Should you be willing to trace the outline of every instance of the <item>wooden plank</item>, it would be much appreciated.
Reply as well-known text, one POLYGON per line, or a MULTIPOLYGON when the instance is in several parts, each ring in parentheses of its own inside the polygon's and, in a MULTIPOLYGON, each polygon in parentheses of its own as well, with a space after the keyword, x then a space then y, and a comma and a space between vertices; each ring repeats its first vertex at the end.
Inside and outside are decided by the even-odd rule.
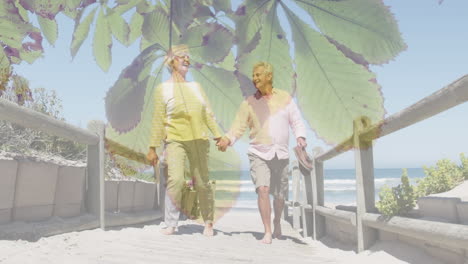
POLYGON ((468 249, 468 225, 463 225, 439 222, 408 218, 395 216, 387 220, 383 215, 374 213, 366 213, 362 218, 363 223, 367 226, 378 229, 407 236, 408 236, 426 241, 436 242, 438 244, 455 248, 468 249))
POLYGON ((356 186, 356 199, 357 203, 356 220, 356 228, 358 244, 357 247, 357 251, 361 252, 368 248, 377 238, 378 233, 373 229, 363 226, 362 221, 363 215, 368 212, 374 212, 375 208, 374 173, 372 141, 363 141, 359 136, 361 131, 363 131, 370 123, 370 119, 362 117, 354 121, 354 134, 355 156, 356 186))
POLYGON ((329 208, 322 206, 317 206, 316 208, 316 212, 321 215, 332 218, 337 221, 341 222, 345 224, 351 224, 356 227, 356 213, 342 210, 338 210, 329 208))
POLYGON ((66 123, 28 108, 17 105, 2 98, 0 98, 0 119, 8 121, 26 128, 35 129, 42 131, 46 133, 83 144, 92 145, 96 145, 99 141, 99 137, 95 134, 89 131, 66 123))
POLYGON ((317 157, 316 158, 317 161, 323 162, 327 160, 331 159, 351 149, 353 145, 353 137, 351 137, 339 144, 335 147, 331 149, 317 157))
POLYGON ((317 213, 316 208, 324 205, 324 190, 323 167, 323 163, 314 159, 314 170, 311 170, 312 186, 313 201, 312 205, 313 221, 312 227, 313 229, 313 240, 321 239, 320 238, 326 234, 325 218, 317 213))
POLYGON ((100 143, 96 145, 88 145, 87 154, 87 177, 86 206, 87 211, 95 216, 99 216, 100 224, 101 228, 105 229, 105 204, 104 181, 104 125, 102 122, 97 129, 99 134, 100 143))

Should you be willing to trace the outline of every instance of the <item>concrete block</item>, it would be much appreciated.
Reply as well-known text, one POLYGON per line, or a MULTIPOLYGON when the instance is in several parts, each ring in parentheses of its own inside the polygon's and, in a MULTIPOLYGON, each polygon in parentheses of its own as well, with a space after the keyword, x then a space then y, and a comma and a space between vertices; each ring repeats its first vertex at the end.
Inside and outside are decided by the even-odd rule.
POLYGON ((144 207, 145 193, 145 183, 140 181, 136 181, 138 182, 135 182, 135 186, 133 202, 133 209, 135 212, 142 211, 143 211, 144 207))
POLYGON ((456 205, 457 207, 457 211, 459 219, 459 223, 463 224, 468 225, 468 202, 461 202, 456 205))
POLYGON ((153 209, 154 203, 155 194, 156 186, 154 183, 143 182, 138 180, 135 184, 135 189, 133 207, 134 211, 140 211, 153 209))
POLYGON ((54 215, 61 217, 71 217, 80 215, 81 207, 82 202, 83 204, 83 191, 85 182, 86 168, 84 167, 73 167, 63 166, 58 169, 57 189, 56 191, 55 200, 54 215))
POLYGON ((118 189, 119 181, 105 181, 105 207, 106 211, 110 212, 114 212, 118 210, 118 189))
POLYGON ((452 223, 458 223, 458 219, 457 204, 461 201, 460 198, 442 197, 433 197, 430 196, 426 197, 422 197, 418 199, 418 203, 419 211, 423 217, 433 217, 445 219, 452 223))
POLYGON ((20 207, 14 208, 13 219, 15 221, 24 221, 28 222, 37 221, 42 221, 47 219, 51 217, 52 215, 53 210, 54 206, 52 205, 35 205, 37 206, 20 207))
POLYGON ((446 263, 460 264, 464 264, 464 260, 463 251, 461 250, 453 250, 443 249, 434 245, 425 243, 425 251, 430 255, 446 263))
POLYGON ((11 221, 12 213, 12 209, 10 208, 8 209, 0 209, 0 225, 2 224, 6 224, 10 222, 11 221))
POLYGON ((334 220, 331 218, 327 217, 326 220, 326 231, 327 235, 332 237, 343 243, 355 245, 357 243, 356 228, 350 224, 345 224, 341 222, 334 220))
POLYGON ((464 250, 460 249, 455 249, 442 246, 437 244, 432 241, 425 241, 417 239, 402 235, 399 235, 399 240, 410 245, 417 247, 424 250, 425 252, 433 257, 446 263, 463 264, 463 256, 464 250))
POLYGON ((145 192, 144 210, 151 210, 154 208, 155 204, 155 198, 157 185, 154 183, 146 183, 145 185, 145 189, 144 194, 145 192))
POLYGON ((384 241, 397 241, 398 239, 398 235, 397 233, 393 233, 381 230, 379 230, 379 240, 384 241))
POLYGON ((52 215, 54 201, 58 174, 58 165, 49 163, 25 161, 20 161, 18 165, 18 170, 13 213, 13 220, 26 221, 37 221, 46 219, 52 215))
POLYGON ((120 181, 118 187, 118 210, 124 212, 129 212, 133 210, 133 202, 135 185, 135 181, 120 181))
POLYGON ((18 162, 14 160, 0 160, 0 224, 6 223, 11 220, 11 214, 14 203, 15 187, 17 174, 18 162))

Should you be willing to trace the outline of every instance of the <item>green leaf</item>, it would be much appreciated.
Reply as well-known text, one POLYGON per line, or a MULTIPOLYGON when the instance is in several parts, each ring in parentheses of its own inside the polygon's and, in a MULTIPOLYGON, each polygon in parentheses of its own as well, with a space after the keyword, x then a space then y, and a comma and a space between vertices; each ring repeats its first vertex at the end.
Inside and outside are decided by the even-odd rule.
POLYGON ((137 6, 142 0, 131 0, 125 3, 121 3, 112 9, 112 12, 117 14, 120 15, 124 14, 125 13, 131 9, 137 6))
POLYGON ((210 23, 203 24, 192 27, 181 37, 179 44, 184 44, 188 46, 191 54, 196 60, 200 60, 206 62, 221 62, 227 55, 230 51, 233 44, 233 34, 227 29, 220 24, 210 23))
MULTIPOLYGON (((137 126, 141 119, 144 103, 144 99, 150 91, 147 89, 157 85, 156 80, 151 81, 150 76, 151 70, 155 61, 165 55, 162 47, 158 44, 154 44, 143 51, 133 60, 132 64, 128 66, 123 70, 115 84, 109 90, 105 98, 107 118, 114 129, 120 133, 128 132, 137 126)), ((160 65, 156 65, 157 69, 162 70, 163 64, 161 61, 160 65)), ((161 72, 158 71, 155 78, 160 78, 161 72)))
POLYGON ((213 8, 217 11, 222 11, 226 13, 226 14, 234 12, 232 11, 232 7, 231 0, 215 0, 217 1, 213 1, 212 6, 213 4, 213 8))
POLYGON ((361 65, 356 64, 344 55, 322 35, 303 22, 290 10, 286 8, 286 13, 291 25, 293 41, 295 45, 295 55, 297 78, 297 98, 301 109, 311 126, 317 133, 321 137, 330 143, 340 143, 353 134, 353 120, 365 115, 374 123, 381 121, 384 115, 383 100, 379 86, 375 81, 375 76, 361 65))
POLYGON ((349 48, 353 51, 364 56, 367 61, 373 64, 381 64, 387 62, 396 56, 407 47, 406 46, 398 29, 398 25, 392 14, 382 1, 368 0, 326 1, 302 0, 296 0, 297 3, 312 15, 314 21, 322 33, 330 37, 349 48))
POLYGON ((22 47, 22 43, 25 38, 30 32, 34 32, 39 31, 30 24, 17 24, 0 17, 0 41, 9 46, 16 49, 20 49, 22 47))
POLYGON ((50 19, 55 19, 56 14, 63 10, 63 1, 43 0, 19 0, 21 5, 27 10, 38 15, 39 16, 50 19))
MULTIPOLYGON (((270 63, 274 67, 273 87, 285 90, 292 93, 294 88, 294 72, 292 66, 292 59, 289 52, 289 45, 286 39, 285 33, 281 28, 275 4, 275 7, 268 14, 260 32, 260 41, 254 50, 249 53, 241 54, 238 60, 238 68, 243 75, 248 76, 252 76, 253 67, 257 62, 262 61, 270 63)), ((243 84, 243 86, 248 85, 250 90, 255 91, 256 89, 250 81, 243 84)))
POLYGON ((169 16, 162 8, 158 7, 151 12, 143 15, 144 19, 142 30, 143 37, 150 43, 157 43, 166 48, 166 50, 169 49, 169 16))
POLYGON ((129 27, 130 32, 129 33, 129 39, 128 41, 129 45, 130 45, 136 41, 142 34, 142 27, 144 20, 143 16, 136 12, 135 12, 132 17, 131 20, 129 27))
POLYGON ((25 9, 24 8, 19 2, 19 0, 15 0, 14 4, 17 9, 18 7, 18 12, 21 17, 25 22, 29 22, 29 18, 27 10, 25 9))
POLYGON ((65 0, 65 6, 63 9, 62 13, 74 20, 75 20, 79 12, 79 8, 81 3, 81 0, 65 0))
POLYGON ((236 37, 238 46, 238 50, 239 54, 250 52, 250 51, 255 45, 256 40, 255 37, 265 21, 264 20, 267 14, 270 10, 275 2, 274 0, 246 0, 237 10, 237 11, 231 16, 236 23, 236 37))
POLYGON ((53 20, 52 20, 44 18, 40 16, 38 16, 38 21, 41 29, 48 42, 53 46, 58 36, 58 28, 57 23, 54 18, 53 20))
POLYGON ((40 51, 26 51, 22 50, 21 52, 20 50, 20 58, 25 61, 31 64, 37 59, 42 56, 42 50, 40 51))
POLYGON ((110 30, 107 18, 104 13, 103 9, 102 7, 98 16, 96 24, 96 28, 93 43, 93 54, 95 58, 97 63, 103 71, 107 71, 109 69, 111 62, 111 53, 112 39, 110 30))
POLYGON ((93 22, 97 8, 97 7, 91 11, 81 23, 80 24, 79 19, 75 21, 75 28, 74 30, 73 37, 71 45, 71 54, 74 58, 76 54, 84 41, 87 37, 89 33, 91 23, 93 22))
POLYGON ((190 26, 194 18, 194 14, 196 10, 193 5, 191 1, 173 1, 171 0, 172 10, 172 14, 169 13, 169 16, 172 16, 172 20, 174 24, 175 24, 182 34, 184 33, 186 29, 190 26))
MULTIPOLYGON (((143 87, 146 91, 143 96, 143 105, 138 108, 141 109, 140 120, 136 126, 129 131, 121 132, 117 130, 109 123, 106 129, 106 137, 137 152, 146 154, 149 147, 149 143, 151 136, 152 117, 154 110, 154 91, 156 87, 154 84, 160 84, 162 76, 161 74, 155 78, 151 76, 145 83, 147 87, 143 87)), ((128 79, 120 83, 120 85, 127 85, 132 86, 131 81, 128 79)))
POLYGON ((113 13, 112 15, 108 16, 109 25, 113 35, 114 35, 116 39, 124 45, 127 46, 129 45, 129 36, 130 30, 128 25, 124 19, 117 13, 113 13))
POLYGON ((9 69, 10 65, 9 59, 8 58, 3 49, 0 49, 0 74, 2 69, 9 69))
POLYGON ((202 87, 206 93, 211 105, 213 112, 214 112, 218 122, 225 130, 229 129, 232 123, 240 105, 243 99, 239 85, 233 72, 224 69, 198 63, 195 64, 191 72, 194 78, 202 87))

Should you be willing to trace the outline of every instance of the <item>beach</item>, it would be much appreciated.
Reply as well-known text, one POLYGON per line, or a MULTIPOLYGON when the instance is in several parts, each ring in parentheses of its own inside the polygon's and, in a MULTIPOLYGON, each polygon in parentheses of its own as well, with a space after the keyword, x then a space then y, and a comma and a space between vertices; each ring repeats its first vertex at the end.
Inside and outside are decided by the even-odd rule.
POLYGON ((199 224, 191 220, 181 221, 177 235, 167 236, 158 233, 164 225, 160 221, 137 226, 116 228, 105 231, 98 229, 67 233, 49 237, 45 237, 33 242, 21 240, 14 241, 0 240, 0 264, 17 264, 92 263, 377 263, 384 263, 443 264, 425 255, 421 250, 406 245, 389 242, 379 242, 370 249, 360 254, 350 250, 345 250, 336 248, 339 244, 334 240, 325 238, 321 241, 314 241, 310 238, 304 239, 286 222, 282 223, 284 239, 280 240, 275 239, 271 245, 262 244, 259 240, 262 236, 263 229, 258 212, 251 210, 243 210, 239 209, 230 211, 215 224, 215 237, 206 237, 201 234, 203 227, 199 224))

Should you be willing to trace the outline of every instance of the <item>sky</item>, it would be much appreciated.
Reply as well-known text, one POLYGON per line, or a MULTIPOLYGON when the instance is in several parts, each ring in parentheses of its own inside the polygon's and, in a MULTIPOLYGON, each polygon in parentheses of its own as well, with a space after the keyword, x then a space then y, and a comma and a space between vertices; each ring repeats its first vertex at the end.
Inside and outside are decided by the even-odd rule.
MULTIPOLYGON (((409 47, 386 65, 371 66, 371 70, 377 75, 377 81, 381 85, 387 117, 398 112, 440 89, 468 73, 468 15, 468 1, 460 0, 446 0, 440 6, 437 0, 385 0, 384 3, 389 6, 397 21, 404 40, 409 47)), ((63 102, 63 116, 70 123, 84 128, 90 120, 105 120, 104 99, 106 93, 117 79, 122 69, 128 65, 140 53, 136 44, 126 48, 115 40, 112 49, 112 64, 108 72, 104 72, 97 66, 92 55, 92 38, 86 39, 74 60, 70 54, 70 45, 74 26, 71 20, 59 15, 59 37, 54 46, 50 46, 45 39, 43 43, 45 50, 44 57, 39 59, 31 65, 25 63, 15 66, 15 71, 30 80, 30 86, 34 88, 43 87, 50 90, 55 90, 63 102)), ((468 124, 467 120, 468 104, 464 104, 377 140, 374 145, 374 167, 379 168, 410 168, 434 165, 438 159, 447 158, 459 162, 459 154, 463 152, 468 153, 468 124)), ((326 168, 354 168, 354 154, 352 150, 324 163, 326 168)), ((317 139, 313 130, 309 129, 308 135, 309 153, 313 147, 319 146, 326 151, 332 147, 317 139)), ((241 144, 236 148, 241 152, 245 152, 246 145, 241 144)), ((246 155, 241 156, 246 167, 246 155)))

